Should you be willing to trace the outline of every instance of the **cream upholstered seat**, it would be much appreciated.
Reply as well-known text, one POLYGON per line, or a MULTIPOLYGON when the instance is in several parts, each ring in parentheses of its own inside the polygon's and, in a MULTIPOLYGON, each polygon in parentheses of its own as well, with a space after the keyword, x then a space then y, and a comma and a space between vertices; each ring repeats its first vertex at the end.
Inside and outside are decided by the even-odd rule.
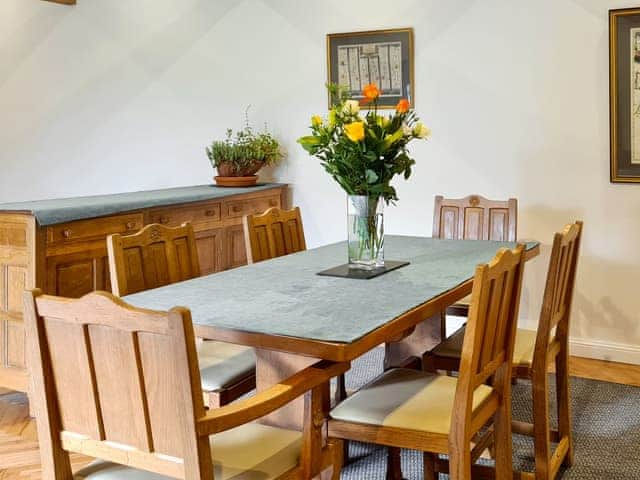
POLYGON ((232 386, 244 379, 254 375, 256 366, 255 352, 253 348, 219 341, 205 341, 198 344, 198 360, 200 371, 202 389, 206 392, 215 392, 232 386))
MULTIPOLYGON (((210 436, 215 480, 267 480, 276 478, 295 467, 299 461, 302 438, 301 432, 277 428, 255 423, 250 423, 210 436)), ((73 475, 75 480, 169 480, 169 477, 106 461, 96 461, 73 475)))
MULTIPOLYGON (((537 332, 532 330, 518 329, 516 333, 516 337, 513 356, 513 364, 517 366, 528 366, 532 364, 537 332)), ((441 357, 455 359, 460 359, 465 332, 464 326, 431 350, 430 354, 441 357)))
MULTIPOLYGON (((330 414, 332 419, 357 423, 422 431, 445 435, 449 435, 457 382, 457 378, 435 375, 410 369, 391 369, 345 400, 332 410, 330 414)), ((485 385, 480 385, 473 394, 473 406, 474 410, 489 398, 493 389, 485 385)))

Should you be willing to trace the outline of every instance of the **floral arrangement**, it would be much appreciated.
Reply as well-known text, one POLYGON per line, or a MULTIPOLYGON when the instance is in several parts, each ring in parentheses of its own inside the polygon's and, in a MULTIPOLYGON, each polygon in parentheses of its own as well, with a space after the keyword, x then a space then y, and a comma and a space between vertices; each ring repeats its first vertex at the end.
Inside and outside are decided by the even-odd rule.
POLYGON ((297 140, 305 150, 319 159, 324 168, 349 195, 357 195, 383 199, 388 202, 397 200, 396 189, 390 184, 395 175, 402 175, 406 180, 410 177, 415 160, 409 156, 408 144, 415 139, 425 139, 430 135, 430 131, 418 118, 406 99, 400 99, 393 114, 386 116, 378 114, 379 89, 374 83, 364 87, 362 104, 368 107, 368 112, 363 117, 360 102, 351 99, 345 88, 334 84, 329 84, 328 88, 336 104, 329 112, 327 120, 315 114, 311 120, 311 135, 301 137, 297 140))
POLYGON ((260 133, 255 133, 249 124, 247 107, 245 114, 245 126, 234 135, 232 129, 227 130, 225 140, 213 141, 210 147, 206 147, 206 153, 213 167, 217 168, 220 175, 227 176, 238 176, 253 175, 263 166, 277 163, 283 156, 279 143, 267 129, 260 133))

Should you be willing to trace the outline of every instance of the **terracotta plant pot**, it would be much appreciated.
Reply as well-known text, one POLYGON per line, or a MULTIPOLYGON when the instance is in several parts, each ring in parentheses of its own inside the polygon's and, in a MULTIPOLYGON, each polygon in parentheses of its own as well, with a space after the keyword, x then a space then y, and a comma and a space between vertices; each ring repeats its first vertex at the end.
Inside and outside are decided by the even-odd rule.
POLYGON ((222 163, 217 167, 218 175, 222 177, 246 177, 255 175, 258 171, 263 165, 263 162, 257 161, 253 161, 246 167, 239 169, 232 163, 222 163))
POLYGON ((215 176, 214 179, 218 186, 227 187, 246 187, 255 185, 258 179, 258 175, 253 175, 249 176, 231 176, 227 177, 223 176, 215 176))

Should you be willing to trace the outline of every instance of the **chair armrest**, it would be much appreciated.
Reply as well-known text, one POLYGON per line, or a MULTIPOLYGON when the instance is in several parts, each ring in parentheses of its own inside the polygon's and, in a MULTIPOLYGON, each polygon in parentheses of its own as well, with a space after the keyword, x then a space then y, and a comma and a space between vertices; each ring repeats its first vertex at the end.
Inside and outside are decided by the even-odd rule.
POLYGON ((310 390, 328 381, 332 378, 344 373, 349 369, 349 362, 337 362, 321 361, 306 368, 275 385, 249 398, 237 401, 219 408, 209 410, 206 415, 197 421, 198 436, 207 436, 227 430, 260 418, 280 408, 310 390))

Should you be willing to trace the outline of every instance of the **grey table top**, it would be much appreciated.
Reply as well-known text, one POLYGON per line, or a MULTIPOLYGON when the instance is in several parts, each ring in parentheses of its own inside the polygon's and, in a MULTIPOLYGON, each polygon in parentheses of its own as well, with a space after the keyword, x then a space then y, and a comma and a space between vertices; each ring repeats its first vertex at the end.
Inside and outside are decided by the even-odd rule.
POLYGON ((249 192, 269 189, 283 185, 274 183, 266 183, 250 187, 219 187, 215 185, 207 185, 180 187, 155 190, 104 195, 8 203, 0 204, 0 212, 22 212, 29 213, 35 216, 39 224, 43 226, 52 225, 77 220, 93 218, 147 208, 202 201, 231 196, 249 192))
MULTIPOLYGON (((179 305, 191 309, 194 324, 227 329, 340 343, 352 343, 406 312, 458 286, 473 277, 476 266, 492 259, 500 247, 514 247, 516 243, 504 242, 441 240, 422 237, 395 236, 387 235, 385 239, 385 257, 395 260, 409 260, 410 265, 369 280, 362 280, 320 276, 316 273, 346 261, 346 243, 342 242, 127 296, 124 300, 136 306, 164 310, 179 305)), ((538 243, 529 241, 526 248, 534 248, 538 243)))

